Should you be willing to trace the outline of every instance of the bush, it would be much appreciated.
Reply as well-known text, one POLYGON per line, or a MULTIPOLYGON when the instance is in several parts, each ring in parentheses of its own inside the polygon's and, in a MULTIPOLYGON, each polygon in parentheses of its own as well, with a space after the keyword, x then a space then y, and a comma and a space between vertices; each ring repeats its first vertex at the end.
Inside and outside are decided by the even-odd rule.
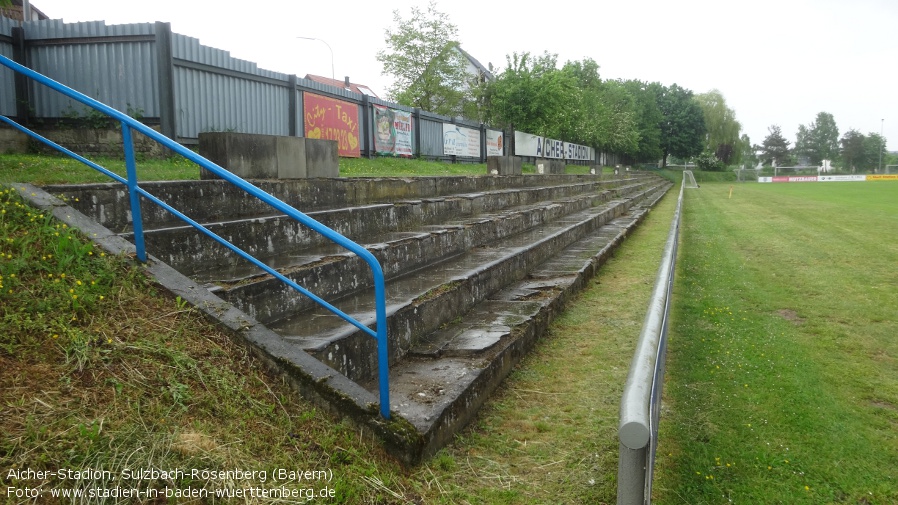
POLYGON ((696 166, 699 170, 706 171, 715 171, 720 172, 725 170, 725 164, 712 153, 708 151, 705 151, 695 159, 696 166))

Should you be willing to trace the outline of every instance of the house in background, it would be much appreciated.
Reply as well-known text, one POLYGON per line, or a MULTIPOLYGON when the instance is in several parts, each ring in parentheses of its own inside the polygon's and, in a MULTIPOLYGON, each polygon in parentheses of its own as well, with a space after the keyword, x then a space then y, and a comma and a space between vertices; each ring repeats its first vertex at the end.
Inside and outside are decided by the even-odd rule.
POLYGON ((492 64, 489 64, 489 68, 486 67, 470 54, 457 45, 453 47, 464 57, 466 64, 466 72, 478 83, 490 82, 496 79, 492 71, 492 64))
MULTIPOLYGON (((24 0, 12 0, 12 5, 8 7, 0 7, 0 16, 23 22, 24 0)), ((47 20, 49 17, 29 2, 29 21, 47 20)))
POLYGON ((342 81, 317 75, 307 74, 304 78, 318 83, 341 88, 360 94, 371 96, 376 98, 380 98, 377 94, 372 91, 369 87, 363 84, 358 84, 350 82, 350 78, 348 76, 342 81))

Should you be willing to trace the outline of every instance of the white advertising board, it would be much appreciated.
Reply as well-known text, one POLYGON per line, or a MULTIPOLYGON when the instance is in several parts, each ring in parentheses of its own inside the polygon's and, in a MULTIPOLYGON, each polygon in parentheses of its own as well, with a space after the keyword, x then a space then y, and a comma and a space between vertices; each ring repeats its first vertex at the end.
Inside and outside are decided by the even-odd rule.
POLYGON ((443 154, 470 157, 480 157, 480 131, 451 124, 443 123, 443 154))

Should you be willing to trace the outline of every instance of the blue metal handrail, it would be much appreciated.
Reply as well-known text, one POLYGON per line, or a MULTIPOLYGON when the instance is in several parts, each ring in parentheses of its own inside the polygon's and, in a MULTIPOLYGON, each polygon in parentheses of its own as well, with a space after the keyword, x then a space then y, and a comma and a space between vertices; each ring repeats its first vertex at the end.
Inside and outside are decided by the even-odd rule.
POLYGON ((359 329, 377 340, 380 413, 386 419, 390 418, 388 374, 389 370, 385 289, 385 281, 382 267, 370 251, 241 178, 125 114, 7 58, 0 54, 0 65, 3 65, 115 119, 121 123, 124 147, 127 179, 118 175, 1 115, 0 120, 38 140, 127 186, 129 193, 137 259, 143 262, 147 261, 139 196, 141 196, 156 204, 218 242, 261 269, 316 302, 359 329), (321 234, 330 240, 356 254, 370 266, 374 278, 376 327, 375 331, 226 240, 143 189, 138 185, 131 130, 136 130, 174 152, 184 157, 304 225, 321 234))

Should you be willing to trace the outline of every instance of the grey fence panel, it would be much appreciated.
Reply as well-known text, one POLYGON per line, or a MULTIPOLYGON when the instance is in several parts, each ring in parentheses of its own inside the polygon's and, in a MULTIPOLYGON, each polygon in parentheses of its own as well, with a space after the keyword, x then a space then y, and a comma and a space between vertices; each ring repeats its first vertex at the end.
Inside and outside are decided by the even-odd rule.
POLYGON ((276 135, 289 135, 289 75, 258 69, 255 63, 231 57, 229 52, 199 44, 197 39, 177 34, 172 34, 172 52, 175 63, 174 76, 175 105, 177 117, 177 135, 180 140, 197 139, 199 133, 205 131, 224 131, 276 135))
MULTIPOLYGON (((63 24, 60 19, 25 23, 28 66, 40 73, 86 94, 123 112, 138 114, 148 117, 159 117, 157 66, 153 38, 153 25, 148 23, 110 26, 97 22, 63 24)), ((58 117, 87 114, 71 100, 39 84, 31 83, 29 93, 33 113, 38 117, 58 117)))
POLYGON ((422 117, 420 121, 421 125, 420 129, 421 135, 420 143, 422 156, 439 157, 443 157, 443 122, 436 121, 422 117))
POLYGON ((177 118, 177 136, 181 139, 196 139, 201 131, 228 131, 285 136, 289 134, 289 88, 234 76, 175 65, 175 103, 177 118))
MULTIPOLYGON (((0 115, 11 116, 16 116, 15 87, 15 76, 12 70, 4 66, 0 70, 0 99, 0 115)), ((12 59, 13 57, 13 46, 11 36, 13 27, 17 26, 17 22, 5 17, 0 17, 0 55, 12 59)))

